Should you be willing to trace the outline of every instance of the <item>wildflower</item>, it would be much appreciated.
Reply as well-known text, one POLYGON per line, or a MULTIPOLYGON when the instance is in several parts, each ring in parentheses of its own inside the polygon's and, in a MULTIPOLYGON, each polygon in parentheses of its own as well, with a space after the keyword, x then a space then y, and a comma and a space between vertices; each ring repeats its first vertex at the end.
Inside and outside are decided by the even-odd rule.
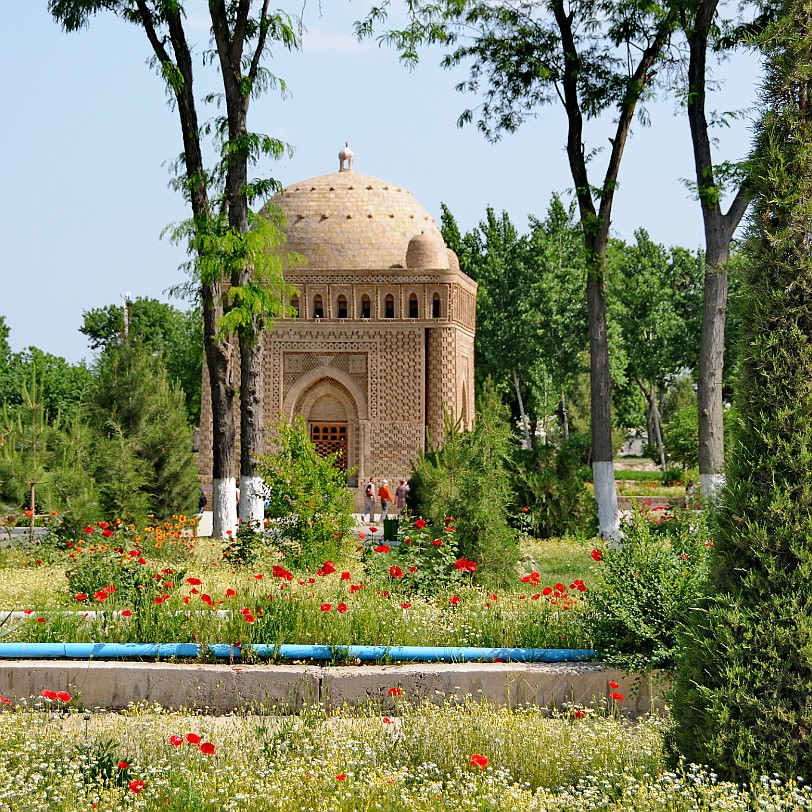
POLYGON ((373 526, 370 526, 369 529, 370 532, 374 534, 374 533, 378 531, 378 528, 373 526))
POLYGON ((205 755, 213 755, 216 749, 214 745, 210 742, 206 742, 201 744, 199 748, 201 753, 205 755))
POLYGON ((385 715, 382 719, 382 723, 385 724, 394 724, 393 720, 386 716, 385 715))
POLYGON ((86 534, 90 534, 94 532, 95 530, 96 529, 91 526, 86 526, 82 531, 86 534))
POLYGON ((1 695, 0 696, 0 703, 11 705, 12 701, 6 697, 1 695))
POLYGON ((420 530, 424 529, 425 528, 427 523, 424 519, 420 518, 416 520, 415 519, 414 525, 415 529, 420 530))
POLYGON ((331 604, 326 602, 322 603, 320 607, 321 611, 326 612, 330 612, 332 608, 331 604))
POLYGON ((624 701, 624 696, 621 692, 614 691, 610 694, 610 698, 615 701, 620 702, 624 701))
POLYGON ((225 592, 225 594, 226 598, 230 599, 236 596, 236 592, 233 588, 228 588, 225 592))
POLYGON ((130 767, 130 763, 125 761, 120 761, 116 764, 118 768, 124 770, 128 769, 130 767))
POLYGON ((281 578, 291 581, 294 579, 291 573, 282 567, 277 565, 272 565, 272 574, 274 577, 281 578))
POLYGON ((574 711, 574 717, 580 719, 580 718, 584 718, 586 714, 583 710, 579 709, 578 709, 574 711))
POLYGON ((176 748, 183 744, 184 740, 183 736, 177 735, 173 735, 169 737, 169 741, 172 746, 176 748))
POLYGON ((347 778, 345 773, 340 773, 336 775, 336 780, 339 781, 343 781, 347 778))
POLYGON ((620 687, 619 683, 618 683, 614 681, 610 681, 608 684, 611 689, 617 689, 620 687))
POLYGON ((25 509, 24 512, 25 516, 31 518, 29 517, 33 516, 33 511, 30 509, 25 509))
POLYGON ((108 538, 113 536, 113 532, 111 529, 107 528, 102 531, 102 535, 108 538))
POLYGON ((354 593, 359 591, 359 590, 363 588, 363 584, 354 584, 350 585, 350 593, 354 593))
POLYGON ((187 742, 194 745, 199 745, 201 740, 200 736, 194 733, 190 733, 185 736, 187 742))
POLYGON ((129 790, 135 794, 140 793, 145 786, 145 781, 138 779, 129 782, 128 785, 129 790))
POLYGON ((408 570, 410 573, 414 573, 418 571, 418 569, 416 566, 412 565, 410 566, 409 566, 408 570))
POLYGON ((494 602, 498 600, 498 596, 497 595, 492 593, 492 594, 489 595, 489 600, 494 602))
POLYGON ((86 593, 78 593, 73 597, 78 601, 83 601, 87 600, 87 596, 88 597, 86 593))
POLYGON ((351 576, 350 572, 345 571, 341 573, 341 580, 351 580, 351 576))
POLYGON ((347 612, 348 608, 347 604, 342 602, 337 605, 336 610, 337 612, 342 613, 347 612))
POLYGON ((41 693, 41 696, 49 700, 53 700, 57 698, 56 692, 48 689, 44 689, 41 693))
POLYGON ((403 571, 398 565, 394 565, 389 568, 389 576, 392 578, 403 578, 403 571))
POLYGON ((126 609, 121 611, 120 615, 123 617, 131 617, 132 615, 132 611, 128 609, 126 609))
POLYGON ((390 546, 383 544, 379 545, 377 545, 373 550, 377 553, 386 553, 390 551, 390 546))
POLYGON ((403 689, 400 687, 392 687, 388 689, 388 695, 393 697, 398 696, 403 696, 403 689))
POLYGON ((440 539, 436 539, 431 542, 433 546, 438 547, 443 546, 443 542, 440 539))
POLYGON ((452 595, 449 599, 449 603, 454 606, 458 605, 461 601, 460 597, 456 595, 452 595))
POLYGON ((537 600, 541 597, 541 593, 535 593, 529 597, 531 597, 531 600, 537 600))
POLYGON ((553 593, 553 589, 548 586, 543 588, 542 593, 545 596, 549 596, 553 593))
POLYGON ((401 608, 405 610, 410 608, 412 605, 413 604, 406 602, 408 603, 402 603, 400 604, 401 608))
POLYGON ((190 577, 186 579, 187 583, 192 586, 197 586, 201 585, 201 580, 197 578, 191 577, 190 577))
POLYGON ((213 600, 209 594, 203 593, 200 597, 201 601, 205 603, 209 606, 213 606, 213 600))
POLYGON ((488 757, 478 754, 473 754, 470 759, 470 766, 476 767, 482 769, 488 766, 489 761, 488 757))

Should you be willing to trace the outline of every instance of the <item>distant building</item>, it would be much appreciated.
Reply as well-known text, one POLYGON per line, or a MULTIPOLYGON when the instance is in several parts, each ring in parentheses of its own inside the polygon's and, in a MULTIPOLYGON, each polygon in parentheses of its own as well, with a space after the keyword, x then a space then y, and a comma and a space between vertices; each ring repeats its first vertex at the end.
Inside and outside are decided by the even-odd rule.
MULTIPOLYGON (((407 190, 399 185, 353 172, 353 153, 347 147, 339 153, 340 171, 292 184, 274 199, 287 218, 285 249, 302 255, 306 262, 285 274, 300 293, 291 303, 299 312, 296 318, 278 320, 265 337, 264 391, 266 424, 272 425, 279 413, 303 415, 318 449, 325 454, 340 450, 344 467, 357 469, 349 484, 354 485, 372 475, 392 481, 407 475, 413 462, 427 444, 427 436, 436 444, 443 436, 444 407, 468 428, 474 411, 474 350, 476 283, 460 271, 456 254, 447 248, 434 221, 407 190)), ((200 445, 201 474, 210 482, 212 466, 212 422, 207 370, 205 364, 200 445)))

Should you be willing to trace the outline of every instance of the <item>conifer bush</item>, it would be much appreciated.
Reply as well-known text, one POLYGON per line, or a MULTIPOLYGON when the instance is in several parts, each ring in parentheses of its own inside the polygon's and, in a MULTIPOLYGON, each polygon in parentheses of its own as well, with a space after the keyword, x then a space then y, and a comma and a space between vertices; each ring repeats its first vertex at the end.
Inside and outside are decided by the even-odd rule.
POLYGON ((741 781, 776 773, 787 779, 812 778, 812 478, 812 254, 810 250, 812 206, 812 4, 798 0, 779 3, 780 15, 764 34, 764 47, 768 64, 763 94, 766 108, 759 125, 752 168, 754 200, 744 262, 745 308, 736 404, 740 419, 729 454, 727 485, 717 517, 718 525, 706 596, 693 608, 673 684, 674 724, 670 734, 671 749, 691 761, 709 764, 725 777, 741 781))

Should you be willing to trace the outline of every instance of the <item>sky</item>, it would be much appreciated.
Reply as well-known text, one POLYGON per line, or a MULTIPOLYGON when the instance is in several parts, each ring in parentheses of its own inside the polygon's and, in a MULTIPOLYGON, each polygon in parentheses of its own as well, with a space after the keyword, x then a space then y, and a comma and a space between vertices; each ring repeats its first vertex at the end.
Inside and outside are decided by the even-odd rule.
MULTIPOLYGON (((182 198, 169 187, 170 163, 181 151, 180 127, 162 83, 148 63, 150 52, 144 32, 106 13, 98 14, 87 30, 66 35, 47 12, 47 0, 1 1, 0 28, 5 34, 0 57, 6 115, 0 138, 0 314, 6 318, 13 352, 32 345, 74 363, 94 358, 80 329, 83 311, 121 302, 125 293, 188 305, 169 298, 168 289, 184 281, 185 250, 163 235, 166 227, 189 216, 182 198)), ((251 104, 249 127, 285 140, 295 153, 260 170, 286 185, 338 170, 338 152, 347 140, 355 154, 354 170, 405 186, 439 223, 442 202, 450 208, 463 232, 475 227, 489 207, 507 211, 520 231, 526 230, 529 215, 543 217, 553 192, 567 196, 572 186, 565 155, 566 120, 560 106, 541 108, 540 115, 493 145, 473 125, 457 128, 458 115, 478 99, 453 90, 467 72, 442 70, 439 51, 427 52, 413 72, 402 65, 393 50, 369 41, 358 44, 351 26, 371 4, 365 0, 299 0, 287 10, 304 13, 306 29, 301 52, 274 54, 267 67, 286 82, 290 94, 283 100, 273 91, 251 104)), ((645 228, 656 242, 696 249, 703 240, 700 210, 682 181, 694 176, 688 125, 672 98, 649 106, 651 126, 635 126, 623 160, 613 213, 613 235, 631 241, 637 228, 645 228)), ((716 73, 720 89, 709 106, 724 110, 753 109, 760 69, 754 57, 741 57, 721 66, 716 73)), ((717 157, 733 160, 746 156, 751 138, 752 115, 720 132, 717 157)), ((209 44, 203 0, 189 0, 188 35, 203 49, 209 44)), ((612 122, 608 118, 589 125, 587 149, 608 145, 612 122)), ((216 87, 217 76, 198 67, 199 98, 216 87)))

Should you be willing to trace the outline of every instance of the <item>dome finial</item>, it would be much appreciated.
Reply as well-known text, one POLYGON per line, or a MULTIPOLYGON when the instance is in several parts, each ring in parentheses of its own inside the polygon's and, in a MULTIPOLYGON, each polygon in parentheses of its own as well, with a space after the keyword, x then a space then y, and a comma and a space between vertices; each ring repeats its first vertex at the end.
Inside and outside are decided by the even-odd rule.
POLYGON ((353 165, 354 153, 349 147, 348 141, 345 141, 345 146, 339 153, 339 159, 340 163, 339 172, 346 172, 344 171, 353 172, 353 165), (345 162, 348 163, 346 167, 344 166, 345 162))

